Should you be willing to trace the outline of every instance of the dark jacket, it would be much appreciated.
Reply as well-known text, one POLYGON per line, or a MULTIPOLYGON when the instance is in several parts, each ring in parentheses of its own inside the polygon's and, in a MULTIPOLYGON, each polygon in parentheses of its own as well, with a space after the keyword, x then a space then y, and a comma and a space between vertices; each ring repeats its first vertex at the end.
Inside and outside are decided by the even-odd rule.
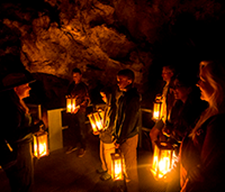
POLYGON ((140 126, 140 106, 141 98, 139 93, 138 93, 136 88, 131 88, 120 97, 118 101, 117 112, 116 126, 114 132, 116 143, 121 144, 127 140, 127 139, 132 137, 138 134, 140 126))
POLYGON ((190 132, 195 125, 199 118, 200 118, 201 114, 208 106, 207 102, 204 101, 200 99, 200 94, 198 89, 194 90, 189 94, 187 99, 185 103, 179 100, 177 100, 172 108, 171 112, 170 121, 167 122, 166 127, 172 139, 174 139, 178 142, 181 142, 184 136, 190 132))
POLYGON ((88 89, 87 85, 83 82, 81 82, 77 84, 76 85, 74 81, 69 85, 66 95, 69 95, 76 98, 76 105, 80 105, 80 109, 81 111, 85 111, 87 106, 88 106, 90 100, 89 95, 88 89))
POLYGON ((181 179, 182 183, 186 182, 185 188, 183 185, 183 189, 188 192, 211 191, 219 192, 224 190, 225 156, 225 141, 224 137, 225 133, 224 124, 225 114, 221 114, 210 117, 198 130, 194 141, 188 135, 183 141, 181 147, 181 179), (198 173, 197 176, 193 177, 194 173, 198 173))
POLYGON ((43 124, 43 122, 41 121, 35 125, 33 124, 32 117, 23 110, 19 103, 19 99, 16 94, 12 91, 3 99, 5 99, 1 106, 1 109, 3 113, 1 115, 1 146, 0 150, 2 150, 2 151, 0 160, 2 164, 10 163, 9 162, 16 159, 17 154, 17 148, 19 144, 31 142, 33 138, 32 133, 39 131, 39 126, 43 124), (9 149, 6 144, 7 143, 12 147, 13 151, 9 153, 9 149), (5 153, 5 155, 2 154, 5 153))

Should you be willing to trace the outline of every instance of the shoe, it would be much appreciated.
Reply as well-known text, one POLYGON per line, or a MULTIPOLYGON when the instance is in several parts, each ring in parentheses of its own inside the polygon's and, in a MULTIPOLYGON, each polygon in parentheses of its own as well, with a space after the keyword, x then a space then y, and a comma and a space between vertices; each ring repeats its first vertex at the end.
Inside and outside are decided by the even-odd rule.
POLYGON ((69 154, 77 150, 77 147, 69 147, 67 151, 66 150, 66 154, 69 154))
POLYGON ((86 152, 86 150, 82 148, 80 149, 79 149, 78 153, 78 157, 83 157, 86 152))
POLYGON ((104 169, 100 168, 95 171, 100 174, 105 173, 108 171, 106 170, 102 170, 104 169))
POLYGON ((105 174, 102 174, 100 178, 101 180, 106 181, 110 179, 111 179, 111 175, 107 173, 103 173, 105 174))

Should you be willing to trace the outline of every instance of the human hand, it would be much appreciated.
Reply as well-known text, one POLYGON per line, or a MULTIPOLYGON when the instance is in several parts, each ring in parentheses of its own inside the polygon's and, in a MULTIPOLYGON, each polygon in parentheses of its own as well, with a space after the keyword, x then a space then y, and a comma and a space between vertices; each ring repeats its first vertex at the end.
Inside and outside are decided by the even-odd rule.
POLYGON ((93 131, 93 135, 99 135, 99 131, 93 131))
POLYGON ((39 132, 43 132, 45 129, 45 125, 42 120, 38 120, 40 121, 35 121, 33 125, 32 127, 31 125, 31 132, 34 133, 39 132))
POLYGON ((76 106, 78 107, 74 107, 76 108, 70 113, 75 114, 79 111, 80 108, 80 105, 76 106))
POLYGON ((114 143, 115 147, 117 150, 120 146, 121 145, 115 142, 114 143))
POLYGON ((170 129, 166 126, 164 126, 162 130, 163 135, 164 135, 168 137, 170 137, 171 133, 170 129))

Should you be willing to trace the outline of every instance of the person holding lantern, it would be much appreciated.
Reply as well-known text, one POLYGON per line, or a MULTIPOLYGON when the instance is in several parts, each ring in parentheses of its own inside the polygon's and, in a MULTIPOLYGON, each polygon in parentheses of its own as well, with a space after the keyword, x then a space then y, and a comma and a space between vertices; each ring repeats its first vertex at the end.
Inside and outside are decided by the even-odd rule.
POLYGON ((28 192, 32 191, 33 177, 33 159, 31 149, 32 145, 33 133, 38 132, 44 125, 43 120, 34 120, 29 113, 29 109, 24 101, 24 99, 30 96, 29 91, 30 93, 31 87, 28 85, 34 81, 34 80, 31 76, 27 71, 9 73, 2 80, 3 89, 1 91, 1 111, 2 109, 1 118, 1 137, 0 135, 1 143, 1 152, 0 163, 6 174, 9 180, 10 185, 12 191, 21 192, 28 192))
POLYGON ((68 149, 66 153, 69 154, 73 152, 77 149, 77 144, 80 144, 80 147, 78 151, 78 157, 82 157, 85 154, 86 150, 85 132, 86 128, 85 122, 86 114, 86 109, 88 105, 90 102, 89 94, 87 85, 83 82, 82 81, 82 74, 80 70, 81 69, 75 68, 72 71, 73 81, 69 86, 66 95, 72 98, 75 98, 75 101, 76 105, 72 112, 69 115, 69 125, 70 137, 71 137, 70 141, 72 141, 71 145, 68 149))
POLYGON ((115 147, 120 149, 124 156, 126 172, 126 178, 127 188, 128 192, 131 191, 135 191, 135 192, 139 191, 138 183, 137 162, 137 153, 138 135, 139 129, 141 126, 140 117, 140 113, 141 97, 137 90, 133 85, 135 76, 133 71, 129 69, 125 69, 118 72, 117 77, 117 84, 119 89, 122 93, 118 100, 117 106, 116 125, 115 129, 113 134, 115 147))
POLYGON ((102 96, 102 100, 107 104, 103 107, 105 108, 97 109, 102 111, 99 112, 103 112, 103 130, 97 131, 98 132, 93 131, 94 136, 95 135, 99 135, 100 141, 100 150, 101 168, 97 169, 97 173, 102 174, 100 178, 101 180, 105 181, 110 179, 111 177, 111 153, 115 153, 115 146, 113 142, 112 141, 112 134, 114 126, 115 117, 116 113, 116 96, 115 98, 116 92, 117 91, 110 87, 105 87, 100 90, 100 95, 102 96))
MULTIPOLYGON (((175 67, 172 65, 164 65, 162 69, 162 77, 165 84, 162 91, 162 96, 161 94, 160 99, 162 103, 161 110, 159 113, 163 114, 162 115, 161 119, 157 120, 155 124, 149 133, 152 145, 152 149, 154 150, 155 142, 156 141, 160 139, 162 140, 165 139, 165 138, 162 133, 162 129, 164 126, 166 122, 169 118, 172 106, 173 106, 175 100, 174 97, 173 92, 170 86, 171 86, 172 79, 175 75, 176 71, 175 67)), ((158 98, 158 94, 156 98, 157 100, 158 98)))
MULTIPOLYGON (((179 153, 179 147, 182 140, 186 135, 190 133, 190 130, 192 130, 196 122, 199 118, 201 114, 207 107, 207 102, 200 100, 200 90, 196 85, 197 81, 197 77, 195 73, 190 72, 186 69, 185 71, 181 72, 177 75, 175 77, 171 87, 173 90, 175 99, 175 103, 171 110, 170 119, 166 123, 166 124, 162 130, 163 134, 167 136, 167 141, 173 145, 177 147, 175 147, 176 157, 179 153)), ((177 168, 173 172, 173 180, 168 183, 166 192, 171 191, 173 192, 180 190, 179 182, 179 164, 177 164, 177 168)))
POLYGON ((225 102, 224 98, 225 92, 225 64, 220 61, 200 61, 199 80, 197 85, 200 89, 201 93, 201 99, 207 101, 209 105, 207 109, 202 114, 200 118, 191 132, 191 133, 184 138, 181 145, 180 158, 181 191, 192 192, 203 191, 207 192, 216 191, 224 191, 225 153, 225 142, 224 137, 225 133, 225 129, 223 128, 225 116, 225 102))
POLYGON ((200 100, 200 89, 196 86, 197 80, 197 75, 187 71, 181 72, 174 77, 174 80, 170 88, 173 89, 175 101, 174 105, 172 106, 170 116, 162 130, 163 134, 167 136, 171 142, 175 143, 180 144, 184 136, 189 133, 192 128, 194 127, 196 122, 199 118, 201 114, 207 107, 207 102, 200 100))

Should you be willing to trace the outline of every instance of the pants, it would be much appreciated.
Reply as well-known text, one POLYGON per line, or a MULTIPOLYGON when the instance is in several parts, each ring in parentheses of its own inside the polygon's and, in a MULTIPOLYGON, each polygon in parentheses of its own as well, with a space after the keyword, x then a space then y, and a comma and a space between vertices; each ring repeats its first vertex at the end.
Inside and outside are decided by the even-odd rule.
POLYGON ((32 151, 31 142, 28 142, 24 143, 18 144, 17 154, 17 158, 15 162, 16 163, 11 166, 7 167, 2 166, 9 180, 10 185, 11 189, 12 192, 30 192, 32 191, 33 177, 34 174, 33 165, 32 151))
POLYGON ((102 169, 106 171, 107 170, 108 170, 108 174, 112 175, 111 174, 111 153, 115 153, 115 147, 114 143, 103 143, 100 139, 100 157, 102 165, 102 169))
POLYGON ((137 150, 138 138, 138 134, 133 137, 126 140, 120 147, 121 151, 124 155, 126 171, 126 177, 127 187, 127 191, 130 192, 132 191, 137 192, 139 191, 138 183, 138 179, 137 162, 137 150))
POLYGON ((76 147, 78 143, 79 145, 80 143, 80 147, 84 149, 86 149, 85 132, 86 132, 85 117, 85 112, 78 111, 78 113, 76 114, 70 114, 69 127, 70 139, 71 143, 70 141, 71 146, 76 147))

